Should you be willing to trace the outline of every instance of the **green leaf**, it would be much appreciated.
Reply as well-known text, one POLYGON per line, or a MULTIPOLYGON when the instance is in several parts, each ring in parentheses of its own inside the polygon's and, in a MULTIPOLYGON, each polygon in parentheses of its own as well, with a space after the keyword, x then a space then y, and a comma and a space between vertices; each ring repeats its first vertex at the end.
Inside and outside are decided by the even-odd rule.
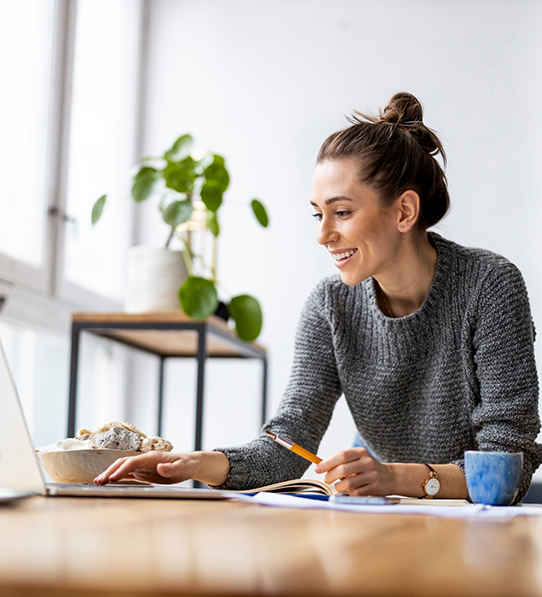
POLYGON ((170 150, 165 152, 164 157, 168 162, 177 162, 182 160, 189 156, 192 148, 193 143, 193 139, 191 135, 185 134, 178 138, 174 143, 170 150))
POLYGON ((269 220, 266 209, 262 203, 258 199, 253 199, 251 203, 252 209, 255 216, 262 227, 266 228, 269 224, 269 220))
POLYGON ((155 168, 149 167, 142 167, 134 177, 134 181, 132 187, 131 192, 133 199, 137 202, 141 202, 149 198, 152 194, 154 185, 159 177, 159 173, 155 168))
POLYGON ((203 185, 200 193, 201 199, 207 208, 209 210, 216 212, 219 208, 222 202, 222 197, 223 191, 221 185, 217 182, 213 180, 207 180, 203 185))
POLYGON ((206 210, 206 225, 207 229, 211 231, 211 232, 216 238, 220 233, 220 226, 218 221, 217 212, 206 210))
POLYGON ((181 161, 169 163, 162 172, 165 181, 166 187, 173 189, 180 193, 187 193, 193 190, 195 181, 197 177, 196 167, 197 163, 190 156, 181 161))
POLYGON ((212 154, 212 160, 210 165, 213 164, 219 167, 224 168, 225 168, 225 158, 222 156, 218 154, 212 154))
POLYGON ((101 216, 105 205, 107 195, 103 195, 96 201, 92 209, 91 222, 93 226, 97 223, 101 216))
POLYGON ((204 169, 204 174, 206 181, 215 181, 224 193, 227 189, 230 181, 229 174, 225 166, 225 159, 221 156, 214 153, 212 163, 204 169))
POLYGON ((214 162, 214 156, 211 154, 206 154, 205 156, 198 161, 198 165, 203 171, 214 162))
POLYGON ((195 276, 190 276, 181 287, 179 293, 181 307, 186 314, 195 319, 205 319, 214 313, 218 305, 218 294, 215 285, 207 279, 195 276))
POLYGON ((261 331, 263 318, 261 308, 257 299, 249 295, 239 295, 231 299, 228 307, 229 313, 235 323, 238 336, 244 341, 251 342, 257 338, 261 331))
POLYGON ((175 201, 169 204, 163 211, 163 218, 164 222, 173 228, 175 228, 181 224, 189 220, 194 209, 191 201, 187 199, 180 201, 175 201))

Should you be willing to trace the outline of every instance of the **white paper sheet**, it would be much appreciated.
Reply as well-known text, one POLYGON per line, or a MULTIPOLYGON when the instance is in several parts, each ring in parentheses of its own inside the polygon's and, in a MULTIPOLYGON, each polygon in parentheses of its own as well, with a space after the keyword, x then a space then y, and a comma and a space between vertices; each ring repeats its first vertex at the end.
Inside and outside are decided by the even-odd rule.
POLYGON ((501 507, 476 504, 460 506, 454 506, 432 505, 428 500, 427 505, 403 505, 399 504, 387 505, 361 505, 339 504, 331 502, 288 495, 261 492, 252 497, 253 502, 262 505, 280 507, 308 509, 324 509, 363 513, 396 514, 419 514, 446 517, 461 518, 479 517, 484 518, 511 518, 524 515, 542 515, 542 508, 535 506, 521 506, 501 507))

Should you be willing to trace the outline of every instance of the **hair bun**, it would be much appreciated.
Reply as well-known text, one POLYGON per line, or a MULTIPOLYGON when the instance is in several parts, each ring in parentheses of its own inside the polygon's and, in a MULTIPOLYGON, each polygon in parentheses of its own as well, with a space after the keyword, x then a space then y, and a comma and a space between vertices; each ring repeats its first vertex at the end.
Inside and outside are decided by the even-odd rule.
POLYGON ((441 154, 444 164, 446 164, 446 156, 443 147, 435 133, 423 123, 423 109, 421 104, 416 97, 409 93, 405 92, 400 92, 393 96, 384 110, 379 112, 379 118, 376 123, 399 126, 410 133, 420 146, 431 155, 441 154))
POLYGON ((393 96, 384 110, 380 112, 380 117, 378 122, 392 124, 419 124, 423 123, 423 109, 416 97, 409 93, 401 92, 393 96))

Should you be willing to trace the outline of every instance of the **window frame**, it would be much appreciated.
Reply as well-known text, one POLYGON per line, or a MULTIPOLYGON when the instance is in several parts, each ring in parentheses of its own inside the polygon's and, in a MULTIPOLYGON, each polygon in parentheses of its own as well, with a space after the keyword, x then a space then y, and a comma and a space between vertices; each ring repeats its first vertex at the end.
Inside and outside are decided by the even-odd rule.
MULTIPOLYGON (((0 253, 0 296, 7 300, 1 316, 20 324, 26 324, 65 332, 73 310, 106 311, 122 311, 122 303, 92 292, 66 280, 63 275, 67 228, 70 224, 70 215, 66 213, 69 143, 77 10, 77 0, 54 0, 53 36, 50 101, 51 105, 48 115, 46 145, 46 192, 42 208, 45 221, 43 265, 38 268, 21 262, 10 256, 0 253), (36 313, 36 309, 42 309, 43 314, 36 313)), ((149 0, 134 0, 138 5, 138 51, 135 57, 137 72, 136 88, 137 94, 135 110, 133 160, 135 164, 140 159, 143 139, 144 118, 145 72, 147 61, 147 47, 150 6, 149 0)), ((132 245, 137 239, 138 219, 136 209, 129 234, 132 245)))
POLYGON ((62 110, 60 92, 58 81, 62 74, 61 70, 63 50, 62 30, 67 7, 65 0, 53 0, 53 19, 51 57, 49 108, 47 116, 46 131, 45 180, 45 199, 41 207, 44 225, 43 250, 43 265, 39 267, 24 263, 9 255, 0 252, 0 280, 7 286, 34 290, 40 293, 47 293, 51 291, 52 272, 54 247, 51 242, 51 219, 49 215, 54 197, 57 178, 56 174, 58 154, 58 137, 53 132, 58 129, 60 111, 62 110))

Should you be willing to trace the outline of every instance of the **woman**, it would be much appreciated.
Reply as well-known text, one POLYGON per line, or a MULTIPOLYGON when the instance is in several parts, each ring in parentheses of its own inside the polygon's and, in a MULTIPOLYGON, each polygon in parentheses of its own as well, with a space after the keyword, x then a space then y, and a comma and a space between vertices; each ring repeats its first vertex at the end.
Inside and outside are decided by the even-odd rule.
MULTIPOLYGON (((449 498, 468 498, 463 466, 463 453, 470 449, 524 452, 524 467, 518 501, 526 494, 534 471, 542 461, 542 446, 535 443, 540 426, 538 411, 538 383, 533 350, 534 332, 526 289, 519 270, 506 259, 486 251, 462 247, 426 230, 445 216, 449 203, 445 174, 434 156, 440 153, 445 162, 444 151, 436 135, 423 124, 421 104, 411 94, 397 93, 378 118, 360 115, 351 119, 351 127, 330 136, 320 148, 314 178, 312 203, 318 223, 318 242, 328 249, 341 275, 323 280, 311 294, 303 310, 297 334, 291 378, 278 412, 264 427, 315 452, 327 428, 337 399, 344 393, 357 427, 370 450, 351 447, 321 462, 315 472, 325 474, 325 481, 352 495, 390 495, 449 498)), ((117 462, 95 481, 101 484, 133 474, 135 478, 168 483, 193 478, 224 489, 247 489, 302 476, 307 467, 307 462, 263 436, 244 446, 190 454, 148 454, 117 462)))

